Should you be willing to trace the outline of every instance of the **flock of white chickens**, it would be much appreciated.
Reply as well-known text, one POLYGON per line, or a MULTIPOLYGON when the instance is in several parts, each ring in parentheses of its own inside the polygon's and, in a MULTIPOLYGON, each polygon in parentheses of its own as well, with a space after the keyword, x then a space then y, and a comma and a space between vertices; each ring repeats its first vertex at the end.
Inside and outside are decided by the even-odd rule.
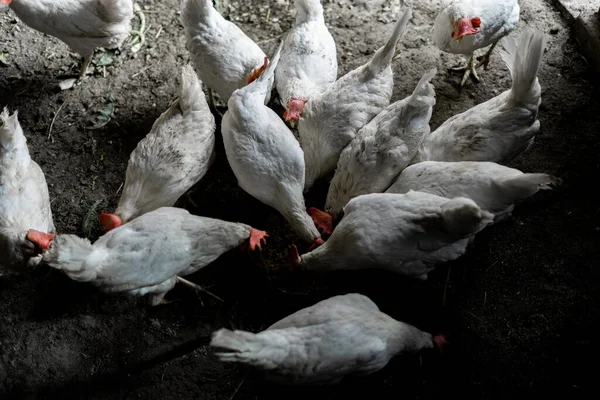
MULTIPOLYGON (((324 22, 320 0, 296 0, 296 22, 271 59, 233 23, 223 18, 209 0, 182 0, 181 17, 195 69, 189 65, 182 67, 180 96, 155 122, 151 131, 131 154, 121 197, 116 212, 99 216, 107 232, 94 243, 69 234, 55 234, 46 182, 40 167, 31 159, 16 111, 11 115, 6 108, 0 118, 0 266, 21 270, 42 263, 63 271, 70 279, 93 284, 103 291, 149 295, 151 305, 158 305, 178 281, 199 290, 203 288, 182 278, 206 266, 226 252, 239 246, 260 250, 268 234, 244 224, 192 215, 186 210, 171 206, 207 173, 215 157, 214 91, 229 105, 220 126, 227 158, 240 186, 252 196, 279 211, 310 250, 300 256, 295 246, 290 247, 290 267, 304 270, 385 269, 422 280, 438 265, 460 257, 479 231, 511 213, 514 204, 561 182, 558 178, 540 173, 526 173, 503 166, 529 148, 540 125, 537 116, 542 94, 537 75, 546 43, 542 33, 528 30, 517 37, 507 37, 520 20, 517 0, 446 0, 435 22, 434 41, 444 51, 468 55, 462 84, 482 66, 487 67, 491 50, 501 41, 501 55, 513 78, 511 89, 445 122, 431 133, 429 123, 436 100, 432 82, 437 70, 425 71, 411 96, 390 105, 394 85, 392 67, 397 45, 410 24, 411 8, 403 8, 389 39, 368 62, 338 79, 336 45, 324 22), (304 195, 318 179, 331 179, 324 211, 305 208, 304 195), (268 106, 274 86, 285 110, 283 119, 268 106), (490 49, 477 65, 473 52, 489 45, 490 49), (299 142, 286 122, 298 129, 299 142), (209 89, 207 102, 201 82, 209 89)), ((221 360, 249 364, 268 372, 269 377, 285 383, 334 383, 351 374, 365 375, 383 368, 394 355, 437 347, 442 350, 446 342, 442 335, 432 335, 387 316, 367 297, 354 293, 328 299, 288 316, 259 334, 222 329, 214 333, 211 345, 222 349, 218 354, 221 360)), ((59 38, 84 57, 83 76, 96 47, 118 47, 129 33, 134 8, 131 0, 0 0, 29 26, 59 38)))

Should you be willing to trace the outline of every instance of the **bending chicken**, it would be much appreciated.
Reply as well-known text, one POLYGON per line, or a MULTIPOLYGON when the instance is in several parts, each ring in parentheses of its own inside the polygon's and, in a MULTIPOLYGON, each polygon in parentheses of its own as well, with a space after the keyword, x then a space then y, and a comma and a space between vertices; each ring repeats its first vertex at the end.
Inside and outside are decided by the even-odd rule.
POLYGON ((23 22, 32 28, 46 34, 56 37, 65 43, 74 51, 78 53, 84 58, 80 73, 84 77, 91 61, 95 48, 100 47, 109 49, 118 48, 129 35, 133 16, 133 0, 0 0, 3 4, 7 4, 23 22))
POLYGON ((469 61, 465 66, 451 69, 457 71, 465 71, 460 85, 463 86, 470 75, 479 80, 476 69, 482 66, 486 69, 489 63, 491 53, 498 42, 516 28, 519 21, 520 8, 517 0, 448 0, 444 2, 443 8, 436 18, 434 29, 434 41, 437 47, 446 52, 465 55, 469 57, 469 61), (474 51, 490 46, 480 62, 475 65, 474 60, 474 51))
POLYGON ((364 194, 383 192, 389 187, 413 158, 424 136, 430 132, 429 123, 435 103, 435 92, 431 81, 438 72, 434 69, 425 73, 410 96, 387 107, 357 133, 355 137, 341 153, 334 176, 330 185, 324 209, 329 215, 313 208, 309 210, 316 224, 327 234, 331 234, 333 228, 329 221, 338 220, 344 207, 352 198, 364 194))
MULTIPOLYGON (((184 0, 181 4, 181 20, 184 27, 187 40, 187 46, 192 56, 198 75, 208 88, 210 106, 214 109, 213 90, 226 102, 235 90, 244 86, 256 79, 263 72, 267 65, 267 57, 257 44, 232 22, 228 21, 213 7, 212 0, 184 0)), ((271 78, 264 103, 268 103, 273 82, 271 78)))
POLYGON ((339 79, 327 90, 307 103, 298 125, 298 130, 305 157, 306 169, 305 191, 309 190, 316 180, 333 172, 336 166, 341 152, 360 129, 389 104, 393 88, 393 75, 391 64, 397 43, 406 29, 411 16, 411 8, 408 8, 396 23, 392 35, 384 47, 380 48, 368 63, 350 72, 339 79))
POLYGON ((385 193, 406 193, 412 190, 429 193, 447 198, 464 197, 472 199, 481 209, 494 213, 496 222, 507 217, 511 214, 515 204, 532 196, 540 190, 550 190, 562 183, 561 179, 547 174, 535 173, 523 173, 518 170, 490 162, 440 162, 428 161, 412 165, 405 169, 394 184, 385 193))
POLYGON ((403 275, 425 280, 429 272, 438 264, 456 259, 466 252, 467 246, 476 234, 493 221, 493 214, 480 209, 472 200, 460 197, 453 199, 449 199, 425 193, 410 191, 405 195, 379 193, 359 196, 351 200, 344 208, 344 216, 330 238, 320 247, 299 257, 294 245, 290 250, 290 261, 304 270, 349 270, 378 268, 392 271, 403 275))
POLYGON ((200 82, 191 66, 186 64, 182 69, 180 94, 178 99, 156 120, 149 134, 140 142, 130 156, 123 191, 115 214, 102 214, 100 220, 106 230, 110 230, 143 214, 161 207, 172 206, 181 196, 204 176, 214 160, 215 132, 215 120, 208 107, 200 82))
POLYGON ((282 104, 286 109, 284 116, 285 120, 294 124, 302 115, 302 110, 311 97, 319 94, 330 87, 336 81, 338 68, 335 42, 324 22, 323 9, 320 0, 295 0, 297 15, 295 25, 289 32, 285 38, 280 62, 275 72, 275 82, 282 104))
POLYGON ((385 367, 392 357, 417 353, 422 350, 437 347, 441 353, 447 343, 443 335, 434 336, 411 325, 398 321, 383 313, 368 297, 354 293, 329 298, 303 309, 279 321, 260 333, 222 329, 215 332, 210 345, 219 349, 217 355, 222 361, 245 364, 265 372, 267 379, 286 384, 330 385, 338 383, 347 376, 365 376, 376 372, 385 367))
POLYGON ((488 161, 504 164, 508 163, 523 152, 532 144, 534 136, 540 128, 540 123, 537 117, 539 107, 541 103, 541 88, 537 76, 544 50, 545 42, 543 33, 535 31, 526 31, 519 36, 517 41, 509 37, 504 40, 504 51, 500 54, 510 70, 513 81, 512 88, 493 98, 447 120, 436 130, 425 137, 413 162, 428 161, 488 161))
POLYGON ((44 261, 54 268, 61 270, 75 281, 89 282, 106 293, 126 292, 132 295, 149 295, 150 305, 157 305, 162 302, 165 295, 179 281, 200 290, 198 286, 179 277, 191 274, 208 265, 224 253, 249 241, 249 245, 252 250, 261 248, 261 243, 268 235, 247 225, 191 215, 188 211, 179 208, 165 207, 150 212, 102 236, 92 245, 89 240, 72 235, 58 235, 44 254, 44 261))
POLYGON ((236 90, 230 98, 222 123, 222 134, 227 158, 241 188, 260 201, 278 210, 286 219, 301 239, 317 246, 322 242, 319 234, 305 208, 303 193, 305 174, 303 152, 293 134, 277 114, 265 105, 262 100, 267 92, 270 80, 278 63, 282 47, 281 44, 264 74, 246 87, 236 90))
POLYGON ((26 266, 35 266, 41 261, 41 252, 48 247, 54 235, 55 228, 53 223, 48 190, 44 174, 36 162, 31 159, 16 110, 12 116, 6 107, 0 115, 0 267, 12 268, 16 269, 26 266))

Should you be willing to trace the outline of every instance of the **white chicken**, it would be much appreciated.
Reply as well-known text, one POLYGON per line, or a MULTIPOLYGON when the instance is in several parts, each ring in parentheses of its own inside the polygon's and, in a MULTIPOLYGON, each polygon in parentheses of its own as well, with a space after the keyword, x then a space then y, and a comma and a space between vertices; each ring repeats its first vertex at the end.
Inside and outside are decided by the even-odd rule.
POLYGON ((204 176, 214 160, 215 133, 215 120, 208 107, 202 87, 191 65, 187 65, 182 68, 180 93, 179 97, 155 122, 149 134, 140 142, 131 154, 128 165, 122 194, 115 214, 101 214, 100 221, 106 230, 110 230, 143 214, 161 207, 172 206, 181 196, 204 176))
POLYGON ((329 298, 294 313, 270 326, 267 330, 257 333, 235 330, 221 329, 214 332, 210 345, 217 348, 217 355, 221 361, 245 364, 265 372, 267 379, 284 384, 327 385, 337 384, 346 376, 365 376, 383 369, 393 357, 418 353, 422 350, 437 347, 441 353, 447 342, 443 335, 432 335, 404 322, 397 321, 379 310, 376 304, 367 297, 357 293, 350 293, 329 298))
POLYGON ((273 75, 278 63, 282 48, 281 44, 263 75, 247 86, 235 91, 229 99, 228 109, 222 119, 222 134, 227 158, 241 188, 260 201, 278 210, 285 218, 301 239, 316 246, 322 243, 319 233, 306 211, 303 194, 305 172, 303 152, 293 134, 277 114, 271 109, 263 104, 262 100, 268 88, 268 83, 273 75))
POLYGON ((442 162, 428 161, 412 165, 405 169, 396 181, 386 192, 403 194, 411 190, 429 193, 447 198, 464 197, 472 199, 481 209, 494 213, 496 222, 510 216, 515 204, 532 196, 540 190, 550 190, 562 183, 561 179, 547 174, 539 173, 524 173, 518 170, 490 162, 442 162))
POLYGON ((282 105, 286 108, 284 119, 293 124, 302 116, 302 110, 311 97, 319 94, 330 87, 336 81, 338 68, 336 46, 335 42, 324 22, 323 9, 320 0, 295 0, 296 12, 297 12, 295 26, 288 32, 283 45, 281 59, 275 73, 275 81, 282 105))
POLYGON ((298 124, 298 131, 305 157, 306 170, 305 191, 309 190, 316 180, 329 174, 335 170, 341 152, 348 144, 359 130, 389 104, 393 89, 393 75, 391 64, 396 45, 405 31, 412 14, 410 6, 404 12, 396 23, 392 34, 386 45, 379 49, 368 63, 348 73, 339 79, 327 90, 307 103, 303 111, 303 115, 298 124))
POLYGON ((450 118, 434 131, 425 137, 412 163, 423 161, 488 161, 504 164, 508 163, 527 149, 533 142, 535 134, 539 131, 540 123, 537 117, 541 99, 541 88, 537 76, 545 46, 545 39, 543 33, 536 31, 525 31, 515 39, 508 37, 503 40, 504 50, 500 53, 510 72, 513 80, 512 88, 489 100, 450 118))
POLYGON ((7 4, 23 22, 32 28, 46 34, 56 37, 65 43, 74 51, 80 54, 84 58, 80 73, 81 77, 85 75, 94 53, 95 48, 100 47, 109 49, 118 48, 129 35, 133 16, 133 0, 0 0, 3 4, 7 4))
POLYGON ((305 270, 334 270, 385 269, 402 275, 425 280, 428 273, 438 264, 456 259, 466 252, 467 246, 477 233, 493 221, 493 214, 480 209, 472 200, 460 197, 449 199, 422 192, 410 191, 404 195, 381 193, 362 195, 354 198, 344 207, 344 216, 333 232, 331 236, 324 244, 300 257, 294 245, 290 249, 290 259, 292 266, 305 270))
POLYGON ((193 273, 208 265, 224 253, 248 242, 250 249, 261 249, 261 244, 268 235, 247 225, 192 215, 187 210, 171 207, 163 207, 145 214, 103 235, 92 245, 89 240, 73 235, 58 235, 43 255, 43 260, 52 267, 62 271, 73 280, 81 282, 89 282, 106 293, 126 292, 132 295, 149 295, 150 305, 157 305, 162 302, 166 293, 173 288, 178 281, 200 290, 198 286, 179 277, 193 273))
MULTIPOLYGON (((263 73, 268 63, 267 57, 260 47, 232 22, 226 20, 213 6, 212 0, 183 0, 181 4, 181 22, 184 27, 187 40, 187 47, 190 52, 197 71, 198 75, 208 88, 209 104, 214 110, 213 89, 226 103, 234 91, 250 83, 263 73)), ((263 103, 268 103, 274 78, 269 81, 269 88, 263 103)))
POLYGON ((353 198, 363 194, 383 192, 391 185, 401 172, 412 160, 424 136, 430 132, 429 123, 436 100, 434 86, 430 83, 438 71, 434 69, 424 74, 411 95, 390 105, 363 127, 341 153, 334 176, 330 184, 325 205, 325 212, 312 208, 308 210, 314 221, 323 233, 331 234, 333 229, 332 222, 338 220, 341 215, 343 207, 353 198))
POLYGON ((476 69, 482 66, 486 69, 489 63, 491 53, 498 42, 516 28, 520 18, 520 8, 517 0, 444 0, 442 9, 436 19, 434 27, 434 41, 437 47, 446 52, 465 55, 469 56, 469 62, 464 66, 450 69, 457 71, 465 71, 460 85, 463 86, 470 75, 479 80, 476 69), (478 64, 474 64, 474 51, 491 46, 478 64))
POLYGON ((55 228, 53 222, 48 190, 44 174, 38 164, 31 159, 23 132, 15 110, 12 116, 6 107, 0 115, 0 267, 16 269, 26 266, 35 266, 41 261, 41 252, 48 247, 54 235, 55 228))

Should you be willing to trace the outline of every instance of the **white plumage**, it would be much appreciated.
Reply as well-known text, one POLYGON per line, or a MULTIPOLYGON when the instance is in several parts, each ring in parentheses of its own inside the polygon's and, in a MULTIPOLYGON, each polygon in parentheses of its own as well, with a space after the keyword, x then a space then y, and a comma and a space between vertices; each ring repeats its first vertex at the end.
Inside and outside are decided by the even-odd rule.
POLYGON ((101 47, 110 49, 119 47, 128 36, 131 29, 131 20, 133 16, 133 0, 13 0, 9 3, 11 8, 23 22, 32 28, 61 40, 84 58, 84 62, 81 73, 84 74, 96 48, 101 47))
POLYGON ((324 209, 337 220, 348 201, 359 195, 385 191, 412 160, 424 136, 430 133, 429 123, 435 103, 435 91, 431 81, 438 72, 434 69, 424 74, 411 95, 390 105, 363 127, 340 155, 336 171, 330 185, 324 209))
POLYGON ((36 247, 37 244, 27 239, 29 229, 45 233, 53 233, 55 229, 53 222, 47 185, 44 174, 36 162, 31 159, 23 132, 16 111, 11 115, 6 107, 0 115, 0 267, 15 268, 37 265, 41 259, 40 253, 42 249, 36 247))
POLYGON ((297 15, 295 25, 286 35, 279 64, 275 72, 275 82, 282 104, 286 109, 285 120, 297 120, 301 115, 305 102, 329 88, 336 81, 338 68, 336 44, 324 21, 323 10, 320 0, 295 0, 297 15))
POLYGON ((155 122, 149 134, 140 142, 131 154, 127 168, 125 184, 115 214, 124 222, 161 207, 172 206, 181 196, 204 176, 214 160, 215 132, 215 120, 207 104, 200 82, 191 66, 187 65, 182 68, 180 93, 178 98, 155 122))
POLYGON ((317 179, 324 177, 334 171, 341 152, 348 144, 359 130, 389 104, 393 88, 393 75, 391 64, 396 45, 405 31, 412 14, 411 8, 407 8, 395 25, 394 30, 386 45, 379 49, 368 63, 348 73, 339 79, 326 91, 306 104, 303 115, 298 124, 298 131, 305 156, 306 172, 305 191, 309 190, 317 179))
MULTIPOLYGON (((256 43, 251 39, 235 24, 227 20, 213 7, 212 0, 183 0, 181 7, 181 20, 184 27, 187 40, 187 47, 190 52, 199 77, 209 89, 215 90, 226 103, 235 90, 246 85, 253 72, 257 74, 265 64, 266 55, 256 43)), ((265 100, 265 104, 269 101, 273 79, 271 79, 265 100)))
POLYGON ((437 129, 425 137, 413 162, 428 161, 488 161, 506 164, 515 158, 529 147, 540 127, 540 123, 537 117, 541 99, 541 88, 537 76, 544 50, 545 40, 543 33, 536 31, 525 31, 515 40, 509 37, 504 39, 504 51, 500 54, 510 70, 513 81, 512 88, 489 100, 450 118, 437 129))
POLYGON ((463 197, 471 199, 482 209, 494 213, 496 222, 510 215, 515 204, 532 196, 540 190, 548 190, 561 184, 561 179, 547 174, 537 173, 524 173, 516 169, 489 162, 440 162, 428 161, 412 165, 405 169, 394 184, 385 193, 406 193, 411 190, 424 192, 448 198, 463 197))
POLYGON ((297 312, 279 321, 260 333, 220 329, 213 334, 211 346, 218 349, 217 355, 222 361, 246 364, 266 372, 268 378, 279 383, 325 385, 339 383, 345 376, 362 376, 371 374, 385 367, 391 358, 401 355, 417 353, 421 350, 432 348, 436 345, 442 350, 445 340, 442 335, 432 337, 431 333, 424 332, 411 325, 398 321, 383 313, 368 297, 354 293, 329 298, 297 312))
POLYGON ((286 219, 303 241, 313 242, 321 236, 306 211, 302 193, 305 174, 303 152, 293 134, 281 119, 274 111, 263 104, 262 100, 268 88, 268 82, 273 75, 281 54, 282 45, 280 45, 270 64, 262 76, 247 86, 235 91, 228 102, 228 109, 223 118, 222 131, 227 158, 241 188, 257 199, 279 211, 286 219))
POLYGON ((516 28, 520 17, 520 8, 517 0, 447 0, 442 3, 442 8, 435 21, 433 35, 436 46, 445 52, 469 56, 469 61, 466 66, 453 69, 466 71, 460 85, 464 85, 470 73, 478 80, 476 69, 483 65, 487 69, 491 53, 499 40, 506 36, 516 28), (490 46, 480 63, 474 65, 474 54, 476 50, 490 46))
POLYGON ((61 270, 72 279, 81 282, 89 282, 106 293, 125 292, 134 295, 150 294, 150 304, 155 305, 159 304, 167 292, 173 288, 177 281, 177 277, 188 275, 208 265, 224 253, 241 245, 249 239, 251 248, 258 247, 266 234, 244 224, 191 215, 188 211, 179 208, 163 207, 145 214, 128 223, 105 234, 92 245, 89 240, 72 235, 58 235, 44 254, 43 260, 52 267, 61 270))
POLYGON ((344 216, 330 238, 318 248, 299 257, 294 246, 290 251, 291 261, 302 269, 311 270, 346 270, 379 268, 388 270, 414 278, 426 279, 428 272, 438 264, 458 258, 465 252, 467 246, 476 233, 493 221, 493 214, 482 210, 471 200, 459 197, 452 200, 426 193, 410 191, 405 194, 392 194, 382 193, 362 195, 354 198, 344 207, 344 216))

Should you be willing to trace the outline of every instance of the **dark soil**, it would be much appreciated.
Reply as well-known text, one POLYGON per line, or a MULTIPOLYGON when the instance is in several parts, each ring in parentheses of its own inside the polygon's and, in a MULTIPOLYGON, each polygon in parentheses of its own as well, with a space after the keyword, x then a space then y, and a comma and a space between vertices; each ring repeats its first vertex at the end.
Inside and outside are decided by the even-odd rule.
MULTIPOLYGON (((544 31, 549 39, 540 77, 544 97, 539 117, 542 127, 533 147, 511 165, 525 172, 547 172, 561 177, 565 184, 557 191, 540 193, 516 207, 513 217, 482 232, 464 257, 433 272, 427 282, 414 282, 386 272, 361 272, 291 276, 267 273, 267 266, 283 264, 288 245, 299 242, 281 216, 240 190, 227 163, 219 135, 218 161, 197 188, 179 203, 197 214, 246 223, 270 233, 268 244, 261 254, 233 251, 190 278, 225 299, 224 304, 177 287, 166 296, 172 303, 150 308, 144 298, 101 294, 87 284, 75 283, 59 272, 43 266, 24 274, 0 274, 0 398, 137 398, 256 399, 328 398, 335 399, 373 396, 398 399, 451 397, 502 398, 551 396, 586 397, 597 374, 598 346, 591 329, 598 324, 600 207, 595 192, 599 174, 600 90, 568 27, 548 1, 524 1, 519 31, 526 26, 544 31), (258 331, 290 313, 330 296, 355 291, 370 296, 384 312, 430 332, 444 331, 451 345, 444 357, 434 354, 399 358, 373 376, 329 388, 280 388, 265 384, 259 376, 236 366, 220 364, 206 345, 213 330, 224 327, 258 331)), ((97 67, 95 74, 71 90, 58 91, 57 82, 77 72, 80 60, 62 42, 29 29, 10 12, 0 16, 0 47, 9 65, 0 67, 0 105, 18 111, 32 155, 46 173, 57 231, 95 238, 101 234, 96 224, 98 214, 116 207, 129 154, 177 94, 181 66, 189 60, 175 0, 138 2, 146 10, 147 42, 137 54, 127 46, 107 67, 97 67), (99 129, 87 129, 98 112, 113 104, 115 109, 110 122, 99 129)), ((411 27, 402 43, 405 50, 395 69, 397 82, 393 100, 407 96, 425 70, 437 65, 439 73, 434 81, 438 101, 431 121, 434 129, 451 116, 502 92, 510 86, 510 75, 496 52, 480 83, 471 82, 460 91, 459 76, 445 71, 462 58, 443 54, 432 45, 431 33, 438 3, 412 1, 415 9, 411 27)), ((337 42, 341 75, 366 61, 387 38, 399 11, 399 1, 326 1, 326 19, 337 42)), ((228 15, 270 54, 293 21, 293 3, 288 7, 285 1, 230 1, 228 15)), ((308 197, 307 206, 323 206, 325 188, 308 197)))

